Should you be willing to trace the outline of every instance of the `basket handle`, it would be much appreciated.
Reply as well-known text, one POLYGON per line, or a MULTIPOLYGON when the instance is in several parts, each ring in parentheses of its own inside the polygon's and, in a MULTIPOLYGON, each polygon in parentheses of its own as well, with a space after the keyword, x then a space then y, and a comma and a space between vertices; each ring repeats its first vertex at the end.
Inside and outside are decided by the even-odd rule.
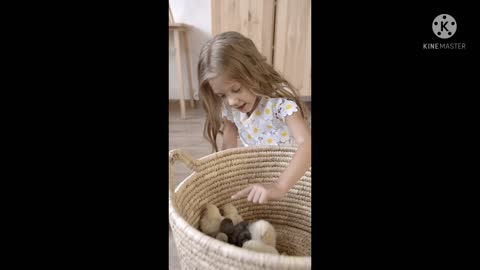
POLYGON ((198 166, 200 162, 198 160, 194 160, 190 155, 186 154, 183 150, 179 149, 174 149, 170 151, 169 152, 169 189, 170 195, 173 199, 175 194, 174 189, 174 179, 173 166, 176 160, 180 160, 181 161, 190 169, 194 171, 196 171, 198 166))

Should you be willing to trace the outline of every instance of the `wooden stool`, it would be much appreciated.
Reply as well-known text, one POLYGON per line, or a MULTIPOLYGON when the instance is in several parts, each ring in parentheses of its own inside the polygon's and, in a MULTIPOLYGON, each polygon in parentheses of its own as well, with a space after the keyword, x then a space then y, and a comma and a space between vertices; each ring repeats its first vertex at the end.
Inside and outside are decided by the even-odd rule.
POLYGON ((172 31, 174 35, 174 41, 176 53, 176 60, 178 77, 180 85, 180 99, 181 119, 186 119, 185 99, 184 88, 183 73, 181 57, 181 51, 182 45, 185 52, 186 58, 186 63, 187 77, 189 86, 190 102, 191 107, 194 108, 195 107, 195 103, 193 95, 192 81, 191 76, 191 69, 189 53, 188 49, 187 32, 189 30, 187 25, 180 23, 175 23, 173 19, 173 15, 169 7, 169 31, 172 31), (183 37, 183 43, 180 42, 180 35, 184 36, 183 37))

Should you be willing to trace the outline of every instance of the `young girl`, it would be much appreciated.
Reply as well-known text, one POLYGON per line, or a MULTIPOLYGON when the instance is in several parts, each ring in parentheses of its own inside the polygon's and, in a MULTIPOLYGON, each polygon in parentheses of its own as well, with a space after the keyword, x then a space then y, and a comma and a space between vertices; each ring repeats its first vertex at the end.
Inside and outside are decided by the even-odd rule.
POLYGON ((202 48, 198 65, 198 74, 201 98, 207 117, 204 129, 204 135, 211 144, 214 151, 218 151, 216 140, 218 133, 223 134, 223 141, 222 150, 237 147, 237 139, 238 135, 245 146, 268 145, 294 145, 298 147, 290 163, 274 184, 261 184, 251 185, 232 196, 233 199, 244 197, 254 203, 261 203, 282 198, 300 179, 311 166, 311 146, 310 129, 305 118, 305 110, 296 93, 293 86, 269 65, 265 62, 266 58, 261 55, 251 40, 236 32, 224 32, 209 40, 202 48))

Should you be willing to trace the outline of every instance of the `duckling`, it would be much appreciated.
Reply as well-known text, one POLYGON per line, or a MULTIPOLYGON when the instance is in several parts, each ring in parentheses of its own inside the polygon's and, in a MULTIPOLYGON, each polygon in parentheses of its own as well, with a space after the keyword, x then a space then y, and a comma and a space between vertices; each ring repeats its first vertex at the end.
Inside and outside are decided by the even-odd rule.
POLYGON ((260 252, 276 254, 278 255, 279 253, 275 248, 271 246, 264 243, 263 241, 259 240, 252 240, 254 239, 244 242, 242 247, 247 249, 260 252))
POLYGON ((251 234, 251 239, 254 240, 261 240, 262 242, 275 248, 276 246, 276 232, 274 228, 268 221, 262 220, 258 220, 249 225, 248 228, 251 234))
POLYGON ((227 235, 231 235, 233 233, 234 227, 232 220, 229 218, 224 218, 220 224, 219 231, 226 234, 227 235))
POLYGON ((228 237, 225 233, 219 232, 216 237, 216 239, 217 239, 224 242, 228 242, 228 237))
POLYGON ((229 218, 232 220, 233 224, 233 225, 237 225, 239 223, 243 221, 243 219, 238 213, 238 211, 233 204, 229 203, 222 207, 223 214, 225 218, 229 218))
POLYGON ((208 203, 205 210, 203 215, 200 221, 200 227, 201 231, 210 236, 215 237, 219 231, 220 224, 221 222, 224 218, 220 213, 220 211, 217 206, 214 205, 210 203, 208 203))
POLYGON ((233 231, 232 232, 229 236, 229 243, 241 247, 244 242, 251 239, 250 231, 248 229, 248 222, 246 221, 242 221, 233 227, 233 231))
POLYGON ((238 235, 236 241, 236 245, 240 247, 242 247, 245 242, 251 240, 251 235, 247 227, 245 227, 238 235))

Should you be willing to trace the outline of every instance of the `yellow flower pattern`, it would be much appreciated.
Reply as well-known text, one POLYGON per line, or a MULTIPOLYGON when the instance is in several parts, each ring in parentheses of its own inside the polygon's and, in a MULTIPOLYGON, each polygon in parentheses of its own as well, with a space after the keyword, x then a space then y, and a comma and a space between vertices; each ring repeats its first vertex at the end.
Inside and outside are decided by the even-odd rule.
POLYGON ((286 117, 298 111, 297 104, 293 101, 282 98, 268 98, 262 97, 256 108, 254 113, 252 115, 248 115, 232 108, 225 104, 222 110, 222 116, 227 118, 230 121, 236 125, 240 139, 245 146, 266 145, 295 145, 295 141, 291 136, 285 121, 286 117))

